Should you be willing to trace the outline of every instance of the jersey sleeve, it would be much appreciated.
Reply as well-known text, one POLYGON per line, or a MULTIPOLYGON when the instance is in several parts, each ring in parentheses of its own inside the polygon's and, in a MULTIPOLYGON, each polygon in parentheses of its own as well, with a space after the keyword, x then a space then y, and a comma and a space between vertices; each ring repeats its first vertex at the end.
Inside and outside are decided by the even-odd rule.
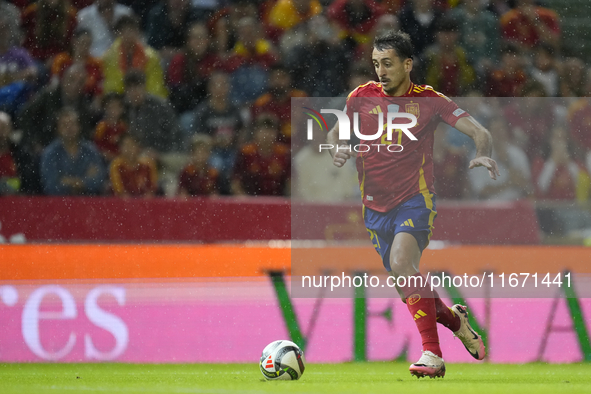
POLYGON ((443 94, 436 92, 437 96, 431 99, 435 101, 436 111, 442 121, 455 128, 455 125, 460 118, 466 117, 470 116, 466 111, 462 109, 454 102, 443 94))

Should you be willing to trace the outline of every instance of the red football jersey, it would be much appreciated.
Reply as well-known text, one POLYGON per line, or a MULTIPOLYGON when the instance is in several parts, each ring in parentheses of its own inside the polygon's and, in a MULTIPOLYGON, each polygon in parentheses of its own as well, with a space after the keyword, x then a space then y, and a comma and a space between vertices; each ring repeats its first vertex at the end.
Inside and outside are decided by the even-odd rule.
MULTIPOLYGON (((388 96, 383 90, 381 83, 372 81, 355 89, 347 99, 347 110, 353 131, 353 112, 359 113, 359 131, 363 136, 375 135, 378 129, 378 115, 382 117, 384 126, 381 137, 376 140, 367 140, 361 139, 361 143, 370 146, 369 152, 358 153, 356 162, 363 202, 366 207, 381 212, 387 212, 419 193, 434 193, 433 158, 434 131, 441 120, 453 127, 460 118, 470 116, 442 93, 434 91, 429 85, 416 85, 412 83, 407 93, 399 97, 388 96), (399 129, 393 132, 392 141, 386 140, 387 112, 409 113, 417 117, 417 125, 409 130, 418 140, 414 141, 399 129), (386 144, 398 144, 403 146, 402 152, 391 152, 386 149, 386 144), (384 144, 378 148, 371 144, 384 144)), ((409 119, 397 118, 393 123, 410 123, 409 119)))
POLYGON ((255 144, 251 143, 242 147, 237 157, 234 169, 234 178, 239 180, 246 194, 253 195, 279 196, 284 195, 285 186, 291 175, 289 148, 285 145, 278 143, 274 145, 272 154, 268 156, 263 156, 255 144))
POLYGON ((179 189, 184 190, 191 196, 207 195, 211 195, 218 192, 218 184, 219 174, 217 170, 211 167, 205 168, 198 168, 193 164, 188 164, 183 170, 179 178, 179 189))
POLYGON ((121 157, 117 157, 112 161, 110 169, 110 178, 113 191, 116 196, 127 194, 135 196, 143 196, 157 191, 157 171, 153 162, 148 160, 141 160, 135 165, 131 166, 124 161, 121 157))

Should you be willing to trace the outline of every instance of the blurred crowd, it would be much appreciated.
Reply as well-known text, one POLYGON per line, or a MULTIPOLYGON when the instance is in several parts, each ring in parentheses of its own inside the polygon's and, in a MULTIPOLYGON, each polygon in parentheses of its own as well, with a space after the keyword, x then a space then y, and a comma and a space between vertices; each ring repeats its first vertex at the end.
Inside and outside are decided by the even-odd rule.
POLYGON ((293 195, 302 198, 333 201, 355 197, 354 167, 339 172, 291 130, 291 97, 344 97, 356 86, 376 78, 371 65, 372 39, 382 29, 400 29, 410 34, 416 47, 412 81, 429 84, 448 96, 469 98, 463 106, 491 131, 502 176, 495 184, 480 173, 466 171, 473 147, 446 127, 436 134, 435 167, 438 193, 442 199, 515 199, 533 197, 555 200, 588 200, 591 187, 591 105, 585 97, 591 93, 591 81, 584 60, 563 54, 560 20, 556 12, 533 0, 120 0, 38 0, 0 1, 0 194, 36 195, 195 196, 220 195, 292 195, 291 175, 294 171, 293 195))

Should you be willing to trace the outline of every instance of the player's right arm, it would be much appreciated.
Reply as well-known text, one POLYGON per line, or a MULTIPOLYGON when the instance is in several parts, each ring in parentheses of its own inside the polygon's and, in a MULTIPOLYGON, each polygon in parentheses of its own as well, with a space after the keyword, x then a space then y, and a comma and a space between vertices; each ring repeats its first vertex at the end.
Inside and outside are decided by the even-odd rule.
MULTIPOLYGON (((336 122, 332 129, 328 132, 327 139, 327 143, 334 147, 329 151, 333 159, 333 164, 339 168, 344 166, 348 159, 356 156, 356 153, 354 152, 347 151, 343 149, 336 149, 343 144, 347 141, 339 141, 339 122, 336 122)), ((352 97, 356 97, 359 91, 360 86, 361 87, 365 85, 361 85, 352 91, 348 96, 346 101, 347 105, 345 108, 345 112, 352 111, 351 107, 349 107, 349 101, 352 97)))
POLYGON ((354 157, 354 153, 342 150, 337 150, 337 146, 338 146, 343 142, 339 140, 339 124, 337 121, 329 132, 327 136, 327 143, 333 146, 329 151, 333 159, 333 164, 339 168, 343 166, 349 158, 354 157))

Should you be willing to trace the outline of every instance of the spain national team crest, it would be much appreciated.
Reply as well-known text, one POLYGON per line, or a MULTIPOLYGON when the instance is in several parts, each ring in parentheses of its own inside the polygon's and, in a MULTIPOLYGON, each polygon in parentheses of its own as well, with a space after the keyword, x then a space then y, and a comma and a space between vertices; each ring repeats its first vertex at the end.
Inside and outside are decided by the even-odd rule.
POLYGON ((413 115, 417 118, 419 118, 420 113, 419 104, 420 103, 411 103, 405 105, 405 112, 413 115))

